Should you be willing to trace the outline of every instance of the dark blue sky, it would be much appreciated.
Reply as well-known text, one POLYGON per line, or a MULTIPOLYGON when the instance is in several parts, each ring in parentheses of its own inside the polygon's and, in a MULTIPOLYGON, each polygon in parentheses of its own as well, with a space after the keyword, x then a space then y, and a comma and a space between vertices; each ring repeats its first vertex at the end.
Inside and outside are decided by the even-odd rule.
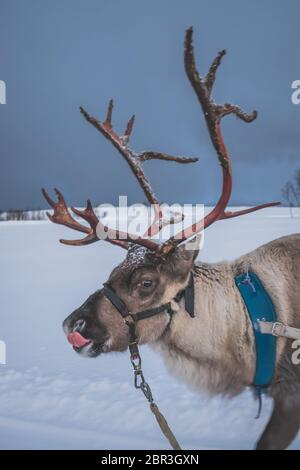
POLYGON ((98 118, 104 118, 109 97, 115 98, 114 121, 116 129, 122 130, 128 117, 135 112, 136 123, 131 144, 137 150, 151 149, 176 154, 200 156, 200 163, 183 167, 172 163, 148 162, 145 169, 162 201, 208 203, 216 200, 220 190, 220 172, 197 101, 185 76, 183 65, 183 42, 185 28, 194 25, 195 48, 200 72, 205 73, 211 61, 220 49, 226 48, 228 52, 219 71, 214 92, 217 101, 237 103, 247 111, 258 109, 258 119, 251 124, 246 124, 231 116, 223 121, 224 135, 234 163, 234 183, 233 204, 257 203, 281 199, 281 188, 300 164, 300 107, 291 103, 291 82, 299 78, 300 2, 296 0, 164 0, 42 0, 0 0, 0 78, 7 84, 7 105, 0 105, 1 181, 0 190, 0 208, 47 207, 40 194, 40 186, 61 188, 70 204, 82 205, 89 196, 94 203, 115 202, 118 194, 128 194, 130 202, 141 202, 145 199, 121 157, 99 133, 85 122, 77 109, 81 105, 98 118))

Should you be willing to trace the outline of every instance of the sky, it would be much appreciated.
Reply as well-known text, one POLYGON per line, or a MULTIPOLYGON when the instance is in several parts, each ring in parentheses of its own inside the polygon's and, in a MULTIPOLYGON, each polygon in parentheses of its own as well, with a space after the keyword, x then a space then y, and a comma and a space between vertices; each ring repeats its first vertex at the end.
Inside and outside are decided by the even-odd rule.
POLYGON ((0 0, 0 79, 6 82, 6 104, 0 105, 0 209, 19 208, 47 208, 39 188, 61 188, 69 204, 82 206, 89 197, 95 204, 116 203, 119 195, 128 195, 130 203, 143 202, 145 198, 121 156, 79 113, 79 106, 83 106, 98 119, 104 119, 109 98, 115 98, 114 123, 117 131, 122 132, 129 117, 135 113, 136 121, 130 145, 136 150, 158 150, 177 155, 198 156, 200 162, 184 166, 155 161, 145 163, 145 169, 160 200, 171 203, 212 203, 217 200, 221 187, 221 174, 199 105, 185 75, 183 64, 183 43, 185 29, 193 24, 196 56, 200 73, 205 74, 217 51, 226 48, 227 53, 219 70, 214 90, 214 97, 218 103, 230 102, 240 105, 245 111, 258 110, 258 119, 249 125, 232 116, 223 120, 223 133, 233 161, 234 187, 231 201, 233 205, 262 203, 282 199, 281 189, 300 166, 300 139, 299 135, 300 105, 291 104, 291 83, 300 78, 298 53, 300 4, 298 0, 184 0, 109 0, 0 0))

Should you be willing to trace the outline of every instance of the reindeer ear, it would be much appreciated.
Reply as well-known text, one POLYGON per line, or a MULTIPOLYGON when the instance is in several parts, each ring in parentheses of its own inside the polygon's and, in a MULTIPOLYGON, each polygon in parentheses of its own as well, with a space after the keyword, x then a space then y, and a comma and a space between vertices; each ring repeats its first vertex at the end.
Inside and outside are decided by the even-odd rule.
POLYGON ((161 265, 162 269, 166 269, 171 272, 176 278, 180 278, 185 279, 189 272, 192 268, 194 262, 197 257, 201 244, 202 237, 201 234, 197 234, 197 235, 188 241, 180 245, 167 255, 165 261, 161 265))
POLYGON ((182 244, 178 247, 177 252, 180 256, 182 258, 193 263, 197 257, 200 249, 202 246, 203 237, 202 232, 200 232, 191 239, 186 242, 182 244))
POLYGON ((204 236, 203 232, 199 232, 192 238, 185 242, 180 245, 179 244, 179 248, 183 251, 188 252, 196 252, 195 259, 203 245, 204 237, 204 236))

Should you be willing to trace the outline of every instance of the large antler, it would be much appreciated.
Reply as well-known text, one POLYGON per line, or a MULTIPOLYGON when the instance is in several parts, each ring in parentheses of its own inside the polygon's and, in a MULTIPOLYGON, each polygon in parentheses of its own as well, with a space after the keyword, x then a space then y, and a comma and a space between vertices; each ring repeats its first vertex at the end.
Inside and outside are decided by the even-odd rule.
POLYGON ((142 166, 145 161, 152 160, 161 160, 170 161, 183 164, 196 162, 199 158, 190 158, 179 156, 172 156, 165 153, 150 151, 145 151, 138 153, 132 150, 128 145, 133 128, 135 116, 131 117, 126 126, 124 135, 119 135, 113 130, 112 122, 113 100, 110 100, 106 118, 104 122, 100 122, 90 115, 80 106, 80 110, 86 120, 90 123, 108 139, 120 153, 124 158, 138 181, 150 205, 154 208, 155 214, 154 220, 146 232, 143 237, 111 229, 101 223, 93 210, 91 202, 88 199, 86 208, 82 210, 71 208, 74 213, 89 223, 90 228, 77 222, 72 216, 69 211, 64 198, 60 191, 55 189, 58 198, 57 202, 53 201, 45 189, 42 189, 43 194, 49 204, 54 210, 54 215, 47 213, 49 219, 53 222, 87 234, 87 236, 79 240, 67 240, 61 239, 60 242, 65 244, 78 246, 90 244, 99 240, 97 233, 105 234, 105 240, 118 245, 126 249, 128 248, 128 242, 139 244, 153 250, 157 250, 160 245, 149 238, 155 235, 165 226, 182 220, 183 215, 175 213, 168 219, 164 218, 161 206, 145 174, 142 166))
POLYGON ((145 151, 138 153, 132 150, 128 145, 133 128, 135 117, 134 115, 130 118, 126 126, 124 135, 119 135, 114 131, 112 123, 113 100, 110 100, 105 122, 100 122, 90 115, 84 108, 80 107, 81 112, 87 121, 91 124, 106 138, 110 141, 123 157, 128 164, 142 189, 148 202, 154 209, 155 213, 155 217, 153 222, 144 235, 150 237, 156 235, 165 225, 172 224, 178 221, 178 214, 168 220, 164 220, 160 204, 145 174, 142 166, 144 162, 151 160, 162 160, 184 164, 197 162, 199 158, 191 158, 180 156, 172 156, 165 153, 150 151, 145 151))
POLYGON ((85 233, 86 237, 80 240, 59 240, 63 243, 71 245, 85 245, 97 241, 99 233, 105 233, 107 241, 118 245, 124 248, 128 248, 128 243, 135 243, 162 254, 166 254, 183 241, 219 220, 235 217, 279 204, 280 203, 270 203, 234 212, 225 212, 232 192, 232 181, 231 160, 223 139, 220 124, 223 117, 230 114, 234 114, 245 122, 252 122, 257 116, 256 110, 249 114, 244 113, 239 106, 229 104, 219 105, 214 102, 211 96, 217 70, 226 51, 221 51, 213 61, 206 76, 201 78, 197 70, 194 55, 192 40, 193 29, 189 28, 186 32, 184 58, 185 70, 202 108, 211 140, 216 151, 222 169, 223 177, 222 193, 214 209, 201 220, 180 232, 161 245, 150 239, 166 225, 183 220, 183 214, 172 214, 169 219, 164 219, 161 205, 151 187, 142 167, 143 163, 149 160, 159 160, 172 161, 178 163, 189 163, 196 162, 198 158, 188 158, 180 156, 172 156, 165 153, 150 151, 137 153, 128 146, 134 123, 134 116, 130 117, 123 135, 119 135, 113 130, 112 122, 113 100, 110 101, 105 121, 101 122, 90 115, 86 110, 81 107, 80 111, 88 122, 92 124, 104 137, 108 139, 124 158, 138 181, 148 201, 154 209, 155 213, 154 220, 143 236, 137 237, 133 235, 108 228, 101 223, 93 210, 90 200, 84 210, 72 209, 75 214, 89 223, 90 227, 78 223, 70 213, 61 193, 57 189, 58 202, 54 202, 44 189, 43 194, 54 211, 53 215, 47 214, 51 221, 85 233))
POLYGON ((221 119, 230 114, 234 114, 243 121, 249 123, 256 119, 258 113, 255 110, 250 114, 245 113, 239 106, 227 103, 223 105, 219 105, 215 103, 211 96, 212 89, 215 81, 217 69, 221 63, 223 57, 226 53, 226 50, 220 51, 212 63, 206 76, 202 77, 198 72, 195 61, 193 45, 193 29, 191 26, 186 32, 185 41, 184 60, 185 70, 191 84, 195 92, 203 111, 210 137, 217 153, 223 174, 222 193, 216 205, 210 213, 206 215, 203 219, 180 232, 163 244, 159 252, 166 253, 174 248, 178 244, 187 239, 199 231, 208 227, 216 221, 240 216, 269 207, 275 206, 280 204, 279 202, 263 204, 243 210, 232 212, 225 212, 232 192, 232 176, 231 159, 223 139, 221 128, 221 119))

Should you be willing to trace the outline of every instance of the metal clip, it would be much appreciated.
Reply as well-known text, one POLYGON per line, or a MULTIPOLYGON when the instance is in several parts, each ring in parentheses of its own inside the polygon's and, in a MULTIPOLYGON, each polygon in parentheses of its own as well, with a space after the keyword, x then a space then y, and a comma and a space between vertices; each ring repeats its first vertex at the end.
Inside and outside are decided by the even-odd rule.
POLYGON ((142 370, 140 368, 139 370, 135 370, 134 378, 134 382, 135 388, 142 388, 142 385, 145 381, 142 370))
POLYGON ((135 371, 140 370, 141 370, 141 366, 142 360, 141 362, 141 357, 136 355, 131 355, 130 359, 133 367, 135 371))
POLYGON ((147 400, 151 403, 153 403, 154 399, 153 398, 151 389, 148 383, 144 381, 144 382, 141 383, 141 387, 140 387, 143 393, 147 400))
POLYGON ((273 336, 277 336, 276 337, 281 335, 281 328, 284 326, 283 323, 279 322, 274 322, 272 327, 272 331, 271 332, 273 336), (279 332, 278 330, 279 328, 279 332))
POLYGON ((256 293, 256 289, 253 283, 249 274, 249 270, 247 268, 247 271, 245 277, 241 282, 243 284, 248 284, 251 288, 253 293, 256 293))

